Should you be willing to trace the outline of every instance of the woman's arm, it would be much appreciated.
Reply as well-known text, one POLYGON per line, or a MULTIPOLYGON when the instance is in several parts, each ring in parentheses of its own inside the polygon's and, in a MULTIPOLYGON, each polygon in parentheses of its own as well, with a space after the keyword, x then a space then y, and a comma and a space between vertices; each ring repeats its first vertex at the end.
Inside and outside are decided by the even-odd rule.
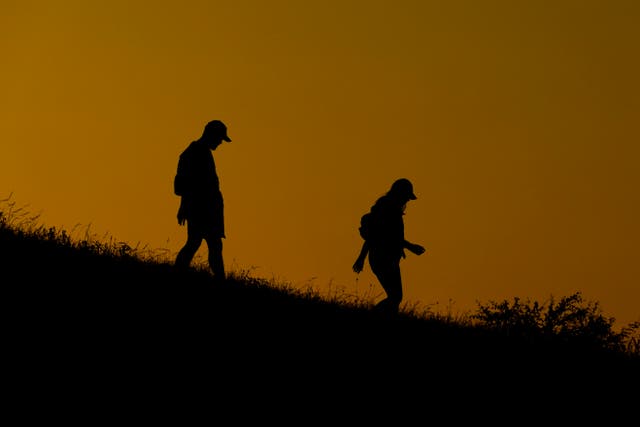
POLYGON ((410 242, 406 240, 404 240, 403 247, 407 249, 413 253, 417 255, 421 255, 425 252, 425 248, 423 246, 416 244, 410 242))
POLYGON ((356 260, 353 265, 353 269, 356 273, 360 273, 363 269, 364 267, 364 263, 367 256, 369 250, 369 246, 367 242, 368 241, 364 241, 357 259, 356 260))

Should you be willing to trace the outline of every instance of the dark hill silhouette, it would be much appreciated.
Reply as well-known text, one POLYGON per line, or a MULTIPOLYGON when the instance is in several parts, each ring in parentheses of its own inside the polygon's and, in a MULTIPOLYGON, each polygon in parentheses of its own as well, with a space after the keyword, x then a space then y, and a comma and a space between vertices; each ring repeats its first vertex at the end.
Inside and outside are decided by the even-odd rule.
MULTIPOLYGON (((288 291, 262 280, 230 273, 226 284, 213 284, 211 274, 204 270, 177 271, 170 263, 142 260, 124 249, 117 255, 98 244, 61 244, 59 236, 47 239, 46 232, 37 237, 8 227, 0 227, 0 256, 3 278, 2 290, 8 327, 6 342, 11 368, 23 373, 17 389, 35 381, 53 384, 71 383, 87 391, 98 384, 102 393, 114 387, 126 395, 131 387, 147 392, 188 387, 202 381, 201 386, 267 396, 278 386, 291 399, 316 399, 328 389, 333 399, 395 398, 404 402, 418 396, 443 399, 508 402, 525 395, 534 400, 542 389, 549 400, 569 395, 586 399, 619 401, 629 396, 625 387, 638 381, 638 359, 606 351, 582 348, 555 342, 533 342, 475 327, 401 313, 390 318, 360 307, 288 291)), ((45 386, 51 394, 57 387, 45 386)))

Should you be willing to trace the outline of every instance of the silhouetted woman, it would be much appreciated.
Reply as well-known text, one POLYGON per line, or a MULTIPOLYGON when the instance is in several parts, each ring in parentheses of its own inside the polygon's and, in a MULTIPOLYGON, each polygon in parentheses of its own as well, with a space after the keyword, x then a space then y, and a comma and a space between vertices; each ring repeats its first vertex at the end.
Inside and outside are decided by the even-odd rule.
POLYGON ((386 293, 386 297, 375 306, 376 310, 387 313, 397 313, 403 298, 402 282, 400 268, 400 260, 405 257, 405 248, 417 255, 425 253, 425 248, 420 245, 405 241, 403 215, 408 201, 417 199, 413 191, 413 185, 408 179, 402 178, 395 181, 388 192, 379 198, 371 208, 372 218, 372 232, 370 237, 364 241, 360 253, 353 266, 354 272, 359 273, 363 270, 365 260, 368 254, 370 267, 386 293))

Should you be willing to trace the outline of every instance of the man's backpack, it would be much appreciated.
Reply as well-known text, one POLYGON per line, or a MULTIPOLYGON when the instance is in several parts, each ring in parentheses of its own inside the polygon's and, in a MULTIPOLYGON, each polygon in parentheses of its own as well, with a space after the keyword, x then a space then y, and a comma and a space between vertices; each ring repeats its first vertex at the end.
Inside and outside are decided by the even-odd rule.
POLYGON ((177 169, 173 184, 174 194, 178 196, 183 196, 187 193, 189 185, 189 180, 186 171, 187 170, 185 157, 183 152, 179 158, 177 169))
POLYGON ((174 194, 179 196, 183 196, 184 195, 186 191, 185 190, 186 185, 185 184, 185 179, 182 175, 176 174, 175 178, 174 179, 174 194))

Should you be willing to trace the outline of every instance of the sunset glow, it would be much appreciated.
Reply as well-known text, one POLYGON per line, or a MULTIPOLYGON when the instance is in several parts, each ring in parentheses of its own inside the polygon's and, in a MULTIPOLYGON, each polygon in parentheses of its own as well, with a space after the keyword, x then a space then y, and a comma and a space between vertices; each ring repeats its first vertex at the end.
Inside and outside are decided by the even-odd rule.
POLYGON ((323 291, 381 298, 383 292, 368 267, 358 276, 350 269, 360 249, 359 218, 397 177, 412 180, 418 198, 409 204, 404 218, 407 238, 426 247, 424 256, 409 255, 401 262, 406 302, 441 311, 464 312, 476 308, 476 302, 517 297, 540 300, 581 291, 586 300, 597 301, 619 326, 640 320, 640 126, 640 1, 419 1, 204 1, 9 1, 0 12, 1 85, 0 110, 0 195, 39 214, 45 224, 107 236, 176 254, 187 236, 175 219, 179 201, 171 189, 180 151, 200 135, 208 120, 219 119, 226 123, 233 142, 220 146, 214 154, 226 207, 225 261, 229 270, 249 270, 253 274, 323 291))

